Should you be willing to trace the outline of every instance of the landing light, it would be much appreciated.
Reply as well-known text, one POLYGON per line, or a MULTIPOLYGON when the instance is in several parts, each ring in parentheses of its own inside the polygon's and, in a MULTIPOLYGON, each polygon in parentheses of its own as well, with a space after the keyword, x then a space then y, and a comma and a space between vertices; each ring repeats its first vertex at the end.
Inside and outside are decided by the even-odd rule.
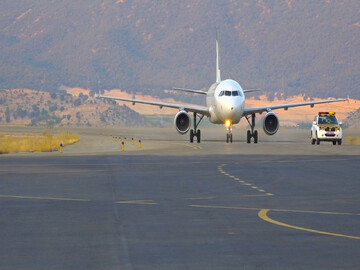
POLYGON ((230 120, 226 120, 225 123, 225 125, 228 129, 231 125, 231 121, 230 120))

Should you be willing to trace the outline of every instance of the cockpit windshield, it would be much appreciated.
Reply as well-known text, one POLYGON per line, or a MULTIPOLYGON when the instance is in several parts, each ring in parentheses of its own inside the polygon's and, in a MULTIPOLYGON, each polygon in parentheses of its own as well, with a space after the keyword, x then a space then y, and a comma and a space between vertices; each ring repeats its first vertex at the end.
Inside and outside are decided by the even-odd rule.
POLYGON ((226 96, 242 96, 240 91, 234 90, 236 91, 231 91, 227 90, 225 91, 221 91, 218 96, 220 97, 225 95, 226 96))
POLYGON ((319 115, 318 125, 319 124, 333 124, 337 125, 338 124, 337 119, 334 115, 319 115))

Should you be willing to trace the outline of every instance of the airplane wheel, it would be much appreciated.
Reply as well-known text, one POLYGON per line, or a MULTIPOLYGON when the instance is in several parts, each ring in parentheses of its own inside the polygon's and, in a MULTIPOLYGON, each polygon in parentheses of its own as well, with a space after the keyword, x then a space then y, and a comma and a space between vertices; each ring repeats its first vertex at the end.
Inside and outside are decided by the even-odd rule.
POLYGON ((200 143, 201 139, 201 133, 199 129, 196 134, 197 138, 197 143, 200 143))
POLYGON ((315 145, 316 140, 314 139, 312 139, 311 142, 312 145, 315 145))
POLYGON ((317 146, 318 145, 320 145, 320 140, 318 138, 316 141, 317 146))
POLYGON ((256 129, 254 132, 254 143, 257 144, 258 142, 258 132, 256 129))
POLYGON ((232 134, 229 134, 230 139, 230 143, 234 142, 233 141, 233 139, 232 134))
POLYGON ((191 129, 190 132, 190 143, 193 143, 194 133, 193 129, 191 129))
POLYGON ((249 129, 247 132, 247 142, 249 145, 251 138, 251 134, 249 129))
POLYGON ((229 134, 226 134, 226 143, 229 143, 229 134))
POLYGON ((338 140, 338 145, 341 145, 342 143, 342 139, 338 140))

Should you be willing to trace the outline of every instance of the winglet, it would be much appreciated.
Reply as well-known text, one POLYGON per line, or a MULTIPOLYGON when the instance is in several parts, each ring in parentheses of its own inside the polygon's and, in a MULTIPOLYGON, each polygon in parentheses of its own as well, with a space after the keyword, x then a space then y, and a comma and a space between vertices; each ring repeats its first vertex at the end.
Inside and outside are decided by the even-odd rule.
POLYGON ((219 61, 219 54, 218 37, 218 29, 216 32, 216 82, 220 82, 221 80, 220 70, 219 61))

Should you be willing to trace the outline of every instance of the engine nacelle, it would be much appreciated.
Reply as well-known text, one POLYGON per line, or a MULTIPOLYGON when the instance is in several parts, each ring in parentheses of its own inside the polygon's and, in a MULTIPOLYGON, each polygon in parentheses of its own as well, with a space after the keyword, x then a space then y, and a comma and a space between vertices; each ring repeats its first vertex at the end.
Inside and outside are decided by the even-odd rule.
POLYGON ((188 132, 190 128, 191 124, 191 120, 189 114, 185 111, 179 111, 175 116, 174 120, 174 124, 176 129, 180 134, 184 134, 188 132))
POLYGON ((262 120, 263 122, 263 128, 264 132, 268 135, 273 135, 278 131, 279 127, 279 120, 276 114, 272 112, 268 112, 263 118, 262 120))

